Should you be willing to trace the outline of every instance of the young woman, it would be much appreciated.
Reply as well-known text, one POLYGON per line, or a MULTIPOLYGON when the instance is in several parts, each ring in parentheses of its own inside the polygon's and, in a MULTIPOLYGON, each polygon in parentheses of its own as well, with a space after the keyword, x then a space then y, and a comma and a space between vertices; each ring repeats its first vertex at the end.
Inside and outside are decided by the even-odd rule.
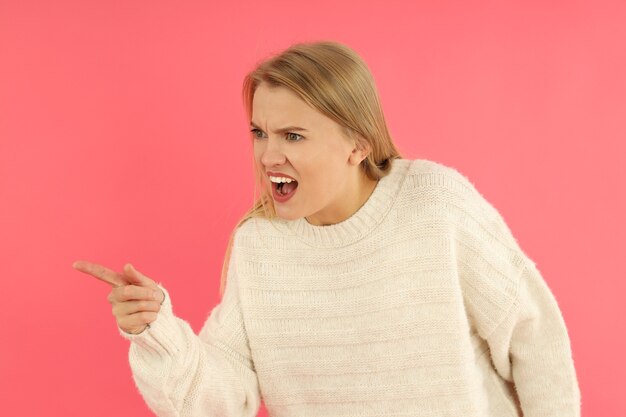
POLYGON ((457 170, 432 161, 401 159, 387 128, 372 76, 365 64, 352 49, 334 42, 299 43, 262 63, 246 77, 243 88, 260 188, 258 201, 234 230, 222 275, 223 300, 214 308, 197 336, 186 322, 174 315, 166 288, 127 265, 121 274, 83 260, 73 266, 114 286, 109 296, 121 335, 131 341, 129 357, 134 379, 148 406, 159 416, 255 416, 263 399, 270 416, 478 416, 580 416, 580 396, 568 335, 559 307, 533 261, 521 249, 498 211, 457 170))

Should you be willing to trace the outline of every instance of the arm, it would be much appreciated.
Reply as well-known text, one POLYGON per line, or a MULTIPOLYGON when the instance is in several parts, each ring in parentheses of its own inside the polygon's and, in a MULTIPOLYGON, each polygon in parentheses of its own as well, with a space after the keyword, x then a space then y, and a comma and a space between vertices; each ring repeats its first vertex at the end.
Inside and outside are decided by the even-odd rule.
POLYGON ((496 369, 504 378, 514 382, 525 417, 538 416, 580 416, 580 395, 567 330, 556 300, 534 264, 530 263, 523 270, 519 280, 518 294, 508 313, 504 316, 502 322, 486 337, 496 369))
POLYGON ((156 320, 142 333, 134 335, 126 333, 120 329, 120 335, 131 341, 129 360, 135 383, 150 409, 160 417, 225 416, 255 416, 260 406, 260 396, 257 377, 253 366, 240 309, 234 267, 234 256, 231 256, 226 289, 222 300, 212 311, 198 335, 194 334, 189 324, 173 314, 171 298, 165 289, 159 284, 166 296, 156 320))
POLYGON ((457 255, 462 290, 470 323, 476 328, 477 332, 489 345, 491 358, 498 374, 504 379, 514 383, 524 417, 580 416, 580 393, 573 363, 571 347, 566 327, 556 300, 532 260, 523 252, 501 215, 475 188, 468 179, 460 175, 454 175, 451 180, 454 205, 458 208, 454 217, 457 255))

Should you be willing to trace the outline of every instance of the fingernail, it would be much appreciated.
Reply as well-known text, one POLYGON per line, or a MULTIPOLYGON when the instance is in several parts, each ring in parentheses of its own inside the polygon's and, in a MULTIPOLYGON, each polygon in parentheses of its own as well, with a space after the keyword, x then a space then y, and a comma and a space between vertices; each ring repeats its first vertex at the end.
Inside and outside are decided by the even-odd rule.
POLYGON ((154 293, 153 291, 153 296, 154 300, 159 300, 160 296, 159 298, 159 293, 160 292, 156 291, 154 293))

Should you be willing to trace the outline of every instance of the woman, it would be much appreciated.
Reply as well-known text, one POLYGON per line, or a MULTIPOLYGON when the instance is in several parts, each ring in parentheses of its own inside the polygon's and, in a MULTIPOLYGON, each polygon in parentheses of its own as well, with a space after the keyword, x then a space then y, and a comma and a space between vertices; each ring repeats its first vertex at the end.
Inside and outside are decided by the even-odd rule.
POLYGON ((390 137, 370 71, 354 51, 336 42, 298 44, 264 62, 245 78, 243 93, 251 129, 260 193, 257 203, 236 227, 223 268, 220 304, 214 308, 198 335, 172 312, 172 302, 165 288, 127 265, 122 274, 80 260, 74 267, 109 282, 114 288, 109 296, 121 335, 131 341, 129 356, 134 378, 149 407, 159 416, 255 416, 263 399, 270 416, 579 416, 580 396, 567 331, 557 304, 533 261, 521 249, 501 216, 460 172, 431 160, 402 160, 390 137))

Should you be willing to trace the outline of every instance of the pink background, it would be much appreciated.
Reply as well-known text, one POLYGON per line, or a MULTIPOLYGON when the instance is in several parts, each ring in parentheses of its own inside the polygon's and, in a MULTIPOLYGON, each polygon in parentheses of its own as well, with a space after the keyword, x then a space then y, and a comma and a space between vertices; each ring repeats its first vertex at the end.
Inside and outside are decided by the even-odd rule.
POLYGON ((0 266, 1 292, 0 395, 2 416, 152 416, 134 385, 127 359, 128 342, 119 337, 107 298, 108 286, 70 268, 75 259, 89 259, 119 270, 126 261, 169 288, 176 313, 198 331, 218 298, 219 274, 229 232, 252 201, 251 147, 240 93, 243 76, 260 59, 297 41, 331 39, 350 45, 366 60, 375 76, 391 132, 405 157, 431 159, 453 166, 467 176, 504 217, 523 248, 537 264, 560 305, 569 330, 582 393, 584 416, 625 416, 624 261, 626 153, 626 7, 624 2, 423 2, 394 1, 374 2, 319 0, 306 4, 291 1, 243 2, 108 1, 0 1, 0 266))

